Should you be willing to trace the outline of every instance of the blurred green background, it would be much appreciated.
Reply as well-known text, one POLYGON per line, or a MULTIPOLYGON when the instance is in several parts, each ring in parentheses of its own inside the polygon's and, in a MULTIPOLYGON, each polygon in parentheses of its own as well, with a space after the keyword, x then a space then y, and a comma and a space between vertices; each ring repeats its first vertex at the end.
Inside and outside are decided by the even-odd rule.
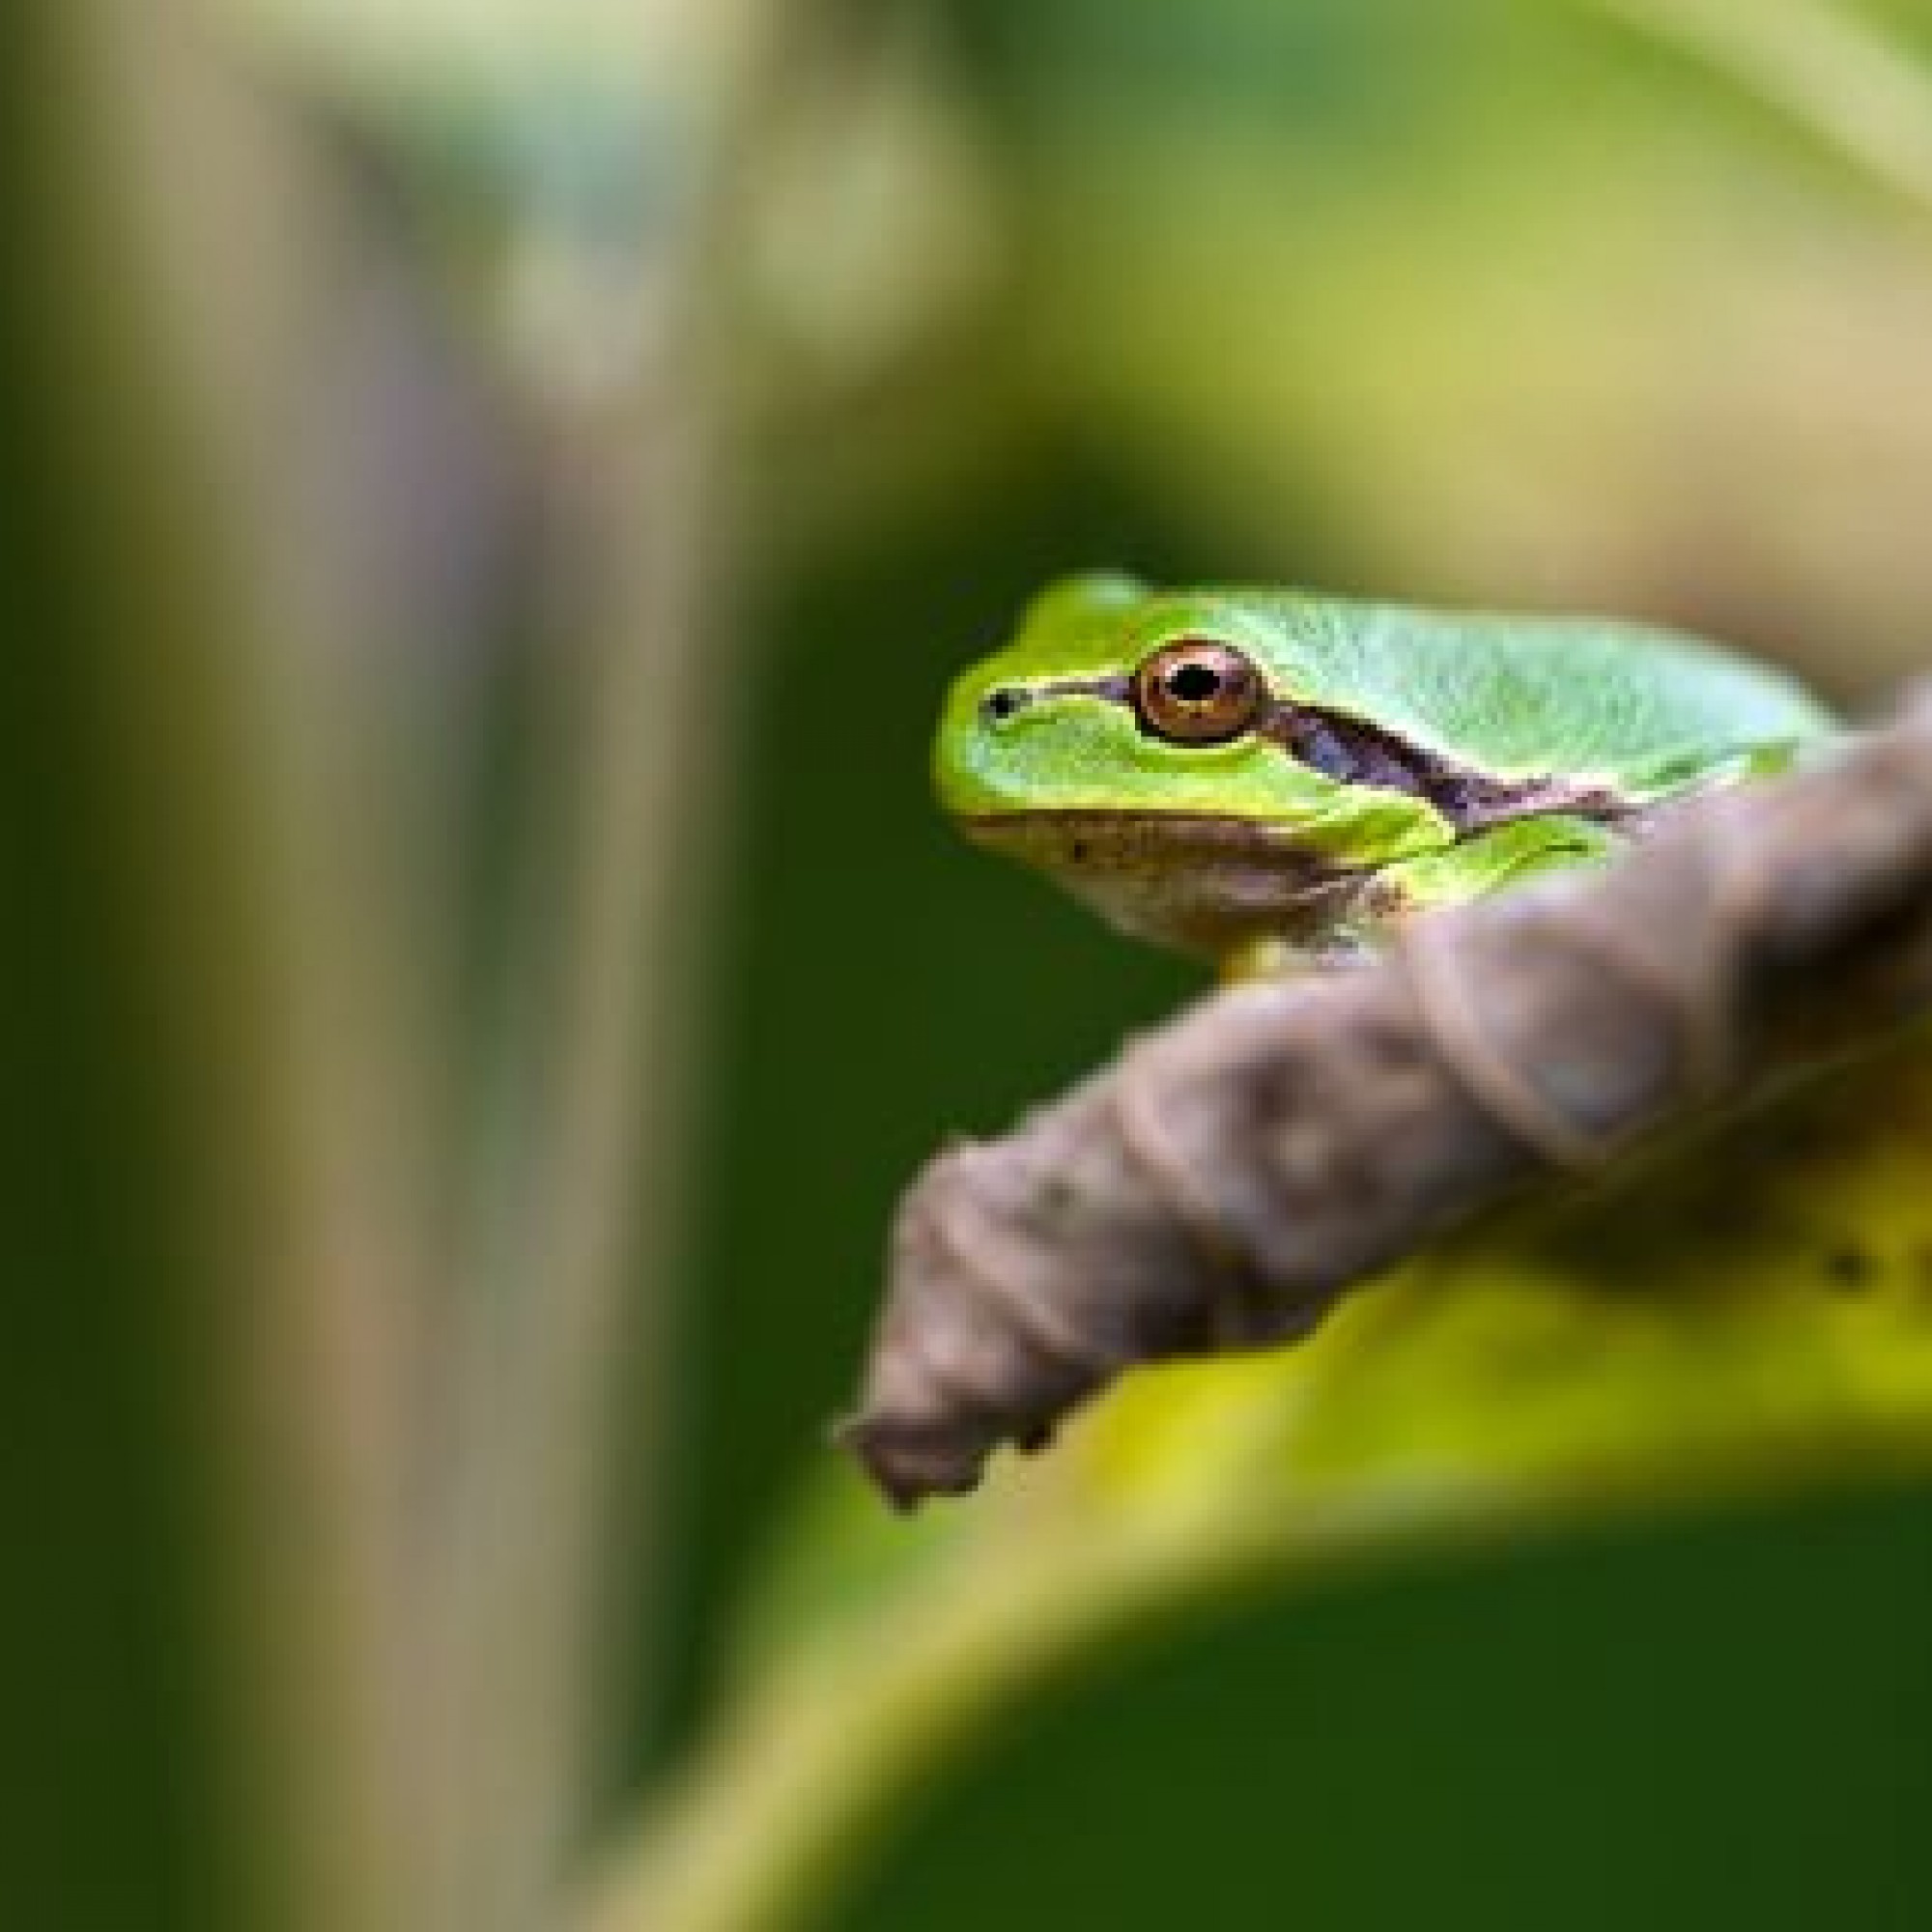
MULTIPOLYGON (((8 824, 25 832, 11 925, 15 1281, 16 1838, 9 1924, 433 1923, 405 1880, 318 1881, 361 1856, 327 1791, 378 1839, 424 1768, 384 1745, 465 1735, 512 1664, 534 1673, 469 1754, 557 1774, 574 1798, 482 1795, 451 1841, 532 1842, 452 1923, 564 1923, 529 1902, 677 1774, 729 1688, 743 1601, 858 1378, 895 1195, 946 1135, 995 1131, 1199 985, 952 838, 925 801, 924 746, 939 689, 1051 572, 1115 562, 1156 578, 1281 580, 1435 602, 1633 612, 1702 629, 1792 663, 1847 704, 1874 706, 1921 667, 1932 590, 1932 11, 1808 0, 870 0, 383 9, 350 0, 233 0, 201 8, 24 7, 9 108, 24 156, 6 199, 20 286, 7 300, 8 824), (283 1809, 298 1882, 277 1887, 233 1840, 283 1809), (319 1720, 340 1783, 265 1796, 319 1720), (448 1663, 440 1722, 404 1715, 397 1690, 448 1663), (359 1702, 329 1672, 390 1646, 359 1702)), ((1103 1655, 944 1762, 815 1922, 840 1926, 1918 1926, 1932 1909, 1932 1508, 1908 1487, 1589 1532, 1197 1612, 1103 1655)))

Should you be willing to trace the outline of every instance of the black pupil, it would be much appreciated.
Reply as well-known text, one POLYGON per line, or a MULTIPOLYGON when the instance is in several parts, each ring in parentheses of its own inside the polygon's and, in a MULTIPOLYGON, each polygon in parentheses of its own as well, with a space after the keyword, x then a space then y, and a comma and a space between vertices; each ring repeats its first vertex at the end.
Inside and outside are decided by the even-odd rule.
POLYGON ((1172 672, 1168 681, 1169 690, 1175 697, 1186 702, 1204 702, 1213 697, 1219 691, 1222 681, 1220 673, 1208 666, 1196 663, 1181 666, 1172 672))

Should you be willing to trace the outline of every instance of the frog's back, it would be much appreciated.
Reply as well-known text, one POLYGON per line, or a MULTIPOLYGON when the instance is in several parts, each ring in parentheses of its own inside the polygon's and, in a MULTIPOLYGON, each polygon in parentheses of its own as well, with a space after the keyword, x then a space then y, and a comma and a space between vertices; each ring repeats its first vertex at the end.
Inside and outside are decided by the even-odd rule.
POLYGON ((1664 792, 1740 759, 1777 760, 1838 730, 1833 716, 1790 676, 1703 640, 1662 629, 1610 620, 1468 615, 1293 593, 1236 593, 1269 633, 1272 667, 1291 696, 1302 686, 1318 702, 1394 729, 1419 745, 1502 774, 1525 775, 1556 768, 1613 779, 1636 794, 1664 792))

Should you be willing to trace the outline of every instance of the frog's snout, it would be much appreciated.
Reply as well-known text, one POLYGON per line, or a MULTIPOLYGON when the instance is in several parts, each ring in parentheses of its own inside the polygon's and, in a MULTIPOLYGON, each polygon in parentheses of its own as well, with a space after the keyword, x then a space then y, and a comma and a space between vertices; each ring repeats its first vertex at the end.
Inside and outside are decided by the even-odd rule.
POLYGON ((1017 685, 1003 685, 993 689, 980 699, 978 708, 978 717, 982 725, 996 727, 1009 720, 1032 701, 1033 694, 1025 688, 1017 685))
POLYGON ((1012 681, 984 682, 968 677, 954 687, 932 749, 932 774, 940 801, 952 815, 1024 808, 1030 796, 1023 763, 1015 761, 1014 724, 1033 709, 1034 692, 1012 681))

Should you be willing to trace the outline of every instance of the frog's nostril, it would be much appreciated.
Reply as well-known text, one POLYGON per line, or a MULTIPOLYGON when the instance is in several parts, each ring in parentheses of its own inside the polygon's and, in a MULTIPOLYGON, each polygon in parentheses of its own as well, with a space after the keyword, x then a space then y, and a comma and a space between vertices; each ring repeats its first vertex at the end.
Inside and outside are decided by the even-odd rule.
POLYGON ((1008 687, 994 690, 982 700, 981 711, 987 722, 995 724, 1003 723, 1021 709, 1027 701, 1027 695, 1020 689, 1008 687))

